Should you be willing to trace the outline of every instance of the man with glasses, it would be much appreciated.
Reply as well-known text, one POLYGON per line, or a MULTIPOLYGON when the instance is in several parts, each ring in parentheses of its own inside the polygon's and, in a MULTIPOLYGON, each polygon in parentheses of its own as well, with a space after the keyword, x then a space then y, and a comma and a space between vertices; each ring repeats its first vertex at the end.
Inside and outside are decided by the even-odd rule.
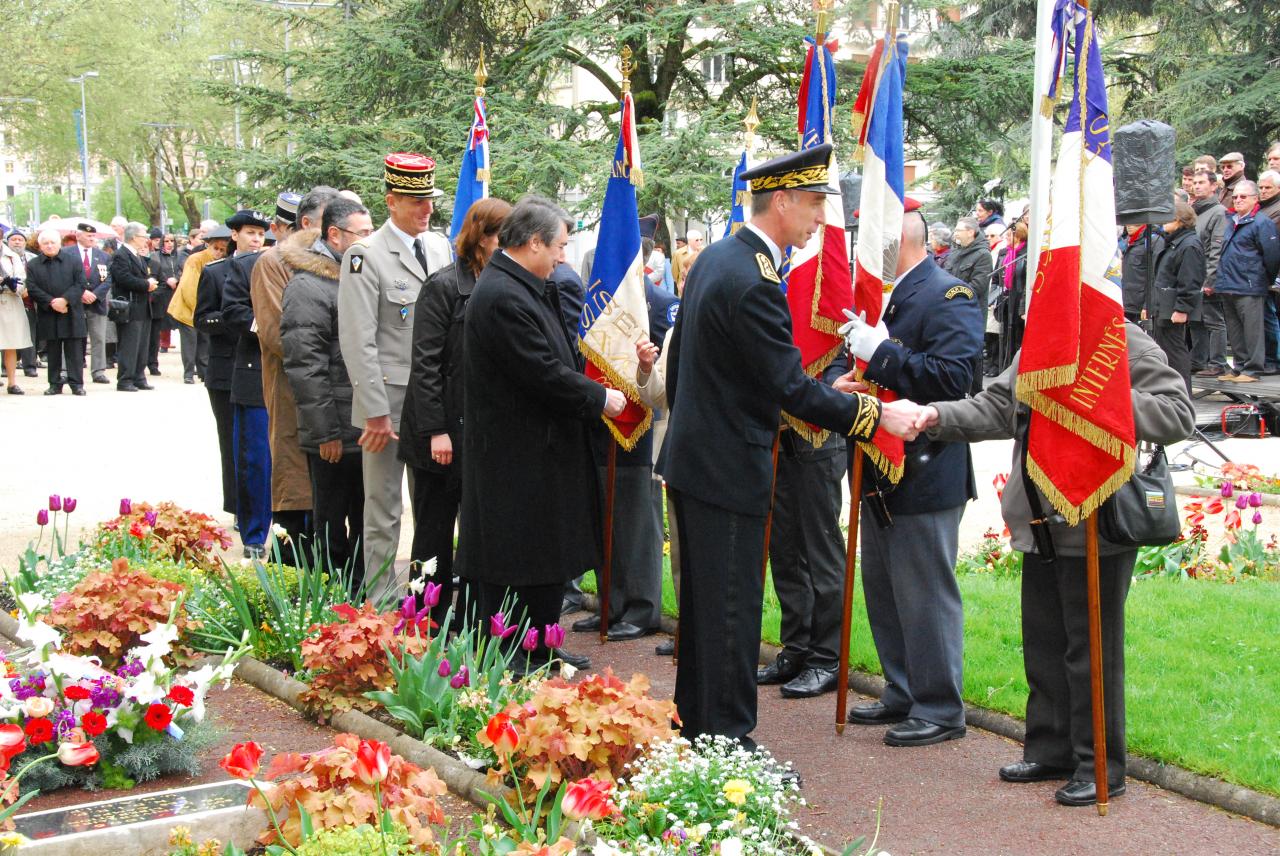
POLYGON ((1228 339, 1234 359, 1234 371, 1220 379, 1240 383, 1254 383, 1264 372, 1268 363, 1264 332, 1268 321, 1275 322, 1274 312, 1268 317, 1266 311, 1270 288, 1280 270, 1280 235, 1275 224, 1260 213, 1258 186, 1252 181, 1238 179, 1231 197, 1234 212, 1227 220, 1214 290, 1222 296, 1228 339))
POLYGON ((1221 187, 1219 191, 1220 202, 1227 208, 1231 210, 1235 186, 1244 179, 1245 163, 1243 155, 1238 152, 1232 152, 1219 158, 1219 170, 1221 174, 1221 187))
MULTIPOLYGON (((435 201, 444 194, 434 184, 435 161, 415 153, 392 153, 384 159, 384 180, 389 218, 374 234, 355 243, 343 254, 338 295, 339 341, 353 388, 352 425, 363 430, 360 436, 365 496, 364 515, 364 557, 366 574, 376 574, 382 566, 394 564, 400 538, 404 467, 398 456, 398 431, 411 360, 414 310, 420 290, 430 275, 451 262, 451 250, 445 237, 428 230, 435 201)), ((388 569, 375 596, 397 587, 394 572, 388 569)))
POLYGON ((1214 291, 1227 215, 1225 207, 1218 201, 1215 173, 1203 164, 1199 164, 1194 177, 1191 202, 1197 217, 1196 231, 1205 254, 1205 279, 1202 285, 1203 300, 1200 320, 1190 322, 1192 345, 1192 368, 1196 376, 1211 378, 1220 377, 1229 373, 1226 358, 1226 336, 1222 300, 1214 291))

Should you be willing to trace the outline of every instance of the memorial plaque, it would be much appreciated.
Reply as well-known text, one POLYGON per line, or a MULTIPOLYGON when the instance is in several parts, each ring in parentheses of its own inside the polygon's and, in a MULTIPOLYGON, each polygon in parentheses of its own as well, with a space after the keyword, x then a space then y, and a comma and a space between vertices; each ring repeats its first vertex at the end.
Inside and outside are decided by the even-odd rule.
POLYGON ((33 840, 49 839, 167 818, 175 818, 222 809, 245 806, 252 787, 241 781, 229 781, 150 793, 47 810, 14 817, 16 831, 33 840))

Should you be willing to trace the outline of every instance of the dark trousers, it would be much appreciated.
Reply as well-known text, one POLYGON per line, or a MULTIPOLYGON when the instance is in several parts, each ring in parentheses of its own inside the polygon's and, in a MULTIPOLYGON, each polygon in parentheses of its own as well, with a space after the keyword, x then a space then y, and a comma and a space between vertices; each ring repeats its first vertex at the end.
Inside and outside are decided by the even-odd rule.
POLYGON ((151 323, 150 319, 138 319, 117 325, 118 342, 116 352, 117 368, 117 386, 122 387, 147 385, 145 375, 151 323))
POLYGON ((1227 338, 1232 353, 1235 372, 1257 377, 1263 372, 1265 364, 1264 310, 1265 295, 1222 295, 1227 332, 1227 338))
POLYGON ((194 379, 198 372, 197 355, 199 336, 195 329, 178 323, 180 357, 182 361, 184 379, 194 379))
POLYGON ((1187 339, 1187 324, 1176 324, 1166 321, 1156 321, 1153 328, 1153 338, 1166 355, 1169 365, 1182 376, 1189 396, 1191 395, 1191 356, 1187 339))
POLYGON ((1201 320, 1190 322, 1192 342, 1192 368, 1197 371, 1208 368, 1227 369, 1226 356, 1226 330, 1221 297, 1216 295, 1205 295, 1203 299, 1201 320))
POLYGON ((268 434, 268 419, 266 408, 233 404, 236 489, 236 511, 242 543, 246 545, 265 545, 271 522, 271 464, 268 434))
POLYGON ((345 452, 336 464, 325 462, 316 454, 308 452, 307 457, 313 499, 312 522, 316 540, 331 569, 345 569, 354 590, 364 580, 364 566, 361 546, 362 540, 364 496, 361 453, 345 452))
MULTIPOLYGON (((532 652, 530 659, 535 663, 544 662, 549 658, 550 652, 545 646, 545 627, 558 623, 565 587, 563 583, 542 585, 506 586, 500 584, 472 581, 471 586, 472 595, 476 600, 477 608, 475 619, 487 635, 490 616, 503 611, 506 624, 518 626, 525 622, 539 631, 539 648, 532 652)), ((518 631, 503 643, 506 649, 512 651, 519 650, 522 642, 522 633, 518 631)))
MULTIPOLYGON (((812 451, 787 449, 779 455, 769 552, 773 583, 781 608, 781 639, 785 651, 799 663, 809 668, 836 669, 842 616, 845 552, 845 541, 839 526, 842 497, 841 485, 847 471, 843 438, 836 438, 841 447, 836 454, 816 458, 812 451)), ((810 445, 792 432, 785 432, 790 445, 810 445)))
POLYGON ((47 365, 49 384, 52 389, 62 389, 61 373, 65 370, 67 377, 67 382, 73 390, 83 388, 83 367, 86 341, 83 337, 71 339, 48 339, 47 344, 47 365))
MULTIPOLYGON (((655 496, 660 493, 660 484, 655 481, 650 466, 619 466, 615 470, 612 547, 608 622, 612 624, 623 621, 645 629, 658 627, 661 615, 662 583, 662 533, 660 507, 655 504, 655 496)), ((607 469, 599 466, 598 473, 602 503, 605 496, 607 469)))
MULTIPOLYGON (((432 610, 432 619, 441 624, 454 596, 454 537, 461 499, 461 477, 457 459, 447 470, 412 467, 412 486, 411 498, 414 526, 411 554, 410 580, 418 580, 422 575, 422 566, 432 558, 436 559, 435 571, 429 581, 441 586, 439 602, 432 610)), ((459 602, 454 614, 461 620, 467 609, 467 598, 460 593, 459 602)), ((422 602, 420 594, 417 602, 421 609, 422 602)), ((468 587, 464 579, 462 589, 468 587)))
POLYGON ((224 512, 233 514, 237 512, 236 503, 235 452, 234 435, 234 410, 230 400, 230 391, 208 388, 207 392, 215 421, 220 453, 224 512))
POLYGON ((669 491, 678 522, 681 556, 681 591, 675 698, 684 736, 690 739, 702 734, 718 734, 748 742, 757 721, 757 694, 756 673, 759 654, 763 584, 761 571, 764 554, 764 516, 740 514, 703 502, 681 491, 669 491))
MULTIPOLYGON (((1054 563, 1046 563, 1036 554, 1025 554, 1022 577, 1022 635, 1025 668, 1029 686, 1024 759, 1073 771, 1076 779, 1095 781, 1085 558, 1059 555, 1054 563)), ((1136 550, 1099 558, 1099 582, 1102 636, 1102 661, 1109 785, 1114 788, 1124 781, 1126 754, 1124 679, 1124 607, 1136 558, 1136 550)))
POLYGON ((24 372, 38 369, 38 351, 42 349, 42 344, 37 335, 37 311, 31 308, 25 308, 31 337, 32 346, 19 350, 18 355, 24 372))
POLYGON ((313 535, 311 520, 312 516, 310 510, 287 510, 285 511, 272 511, 271 520, 273 526, 283 528, 289 538, 279 545, 282 563, 289 565, 298 566, 301 557, 312 558, 311 540, 313 535))
POLYGON ((1264 301, 1264 368, 1268 371, 1275 371, 1280 365, 1280 316, 1277 312, 1277 295, 1269 292, 1264 301))
POLYGON ((897 514, 892 528, 880 529, 869 507, 863 504, 859 529, 863 585, 871 632, 887 684, 880 700, 886 707, 938 725, 957 728, 965 723, 962 696, 963 637, 963 607, 954 571, 958 548, 958 529, 964 507, 916 514, 897 514))
POLYGON ((149 323, 149 327, 146 364, 148 369, 156 373, 160 372, 158 358, 162 335, 167 332, 167 326, 164 319, 153 319, 149 323))

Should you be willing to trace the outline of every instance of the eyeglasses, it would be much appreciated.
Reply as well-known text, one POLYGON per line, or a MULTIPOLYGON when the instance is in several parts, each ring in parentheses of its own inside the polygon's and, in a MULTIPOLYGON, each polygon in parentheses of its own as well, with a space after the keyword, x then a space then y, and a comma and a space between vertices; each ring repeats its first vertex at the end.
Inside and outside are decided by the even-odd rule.
POLYGON ((1234 200, 1255 198, 1256 194, 1234 194, 1231 198, 1234 200))
POLYGON ((373 234, 375 230, 371 229, 364 229, 357 231, 350 230, 339 226, 340 231, 362 238, 366 238, 373 234))

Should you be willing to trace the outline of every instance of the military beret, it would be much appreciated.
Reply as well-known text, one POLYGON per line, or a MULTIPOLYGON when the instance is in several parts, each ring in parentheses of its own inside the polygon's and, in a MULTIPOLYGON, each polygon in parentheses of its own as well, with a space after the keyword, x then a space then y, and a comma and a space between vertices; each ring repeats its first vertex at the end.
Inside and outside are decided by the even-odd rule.
POLYGON ((86 222, 79 222, 76 227, 78 231, 84 232, 90 234, 96 234, 97 230, 94 224, 86 222))

